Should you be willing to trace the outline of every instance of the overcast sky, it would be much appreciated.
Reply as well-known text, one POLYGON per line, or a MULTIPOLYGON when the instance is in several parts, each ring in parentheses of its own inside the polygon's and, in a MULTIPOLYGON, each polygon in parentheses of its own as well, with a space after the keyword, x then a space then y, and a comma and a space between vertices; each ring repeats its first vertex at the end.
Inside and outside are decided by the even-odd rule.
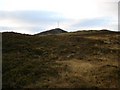
POLYGON ((107 29, 117 31, 118 29, 118 1, 120 0, 0 0, 0 32, 7 31, 13 31, 21 33, 34 34, 43 31, 58 27, 57 23, 59 22, 59 28, 61 28, 68 31, 87 30, 94 29, 107 29))

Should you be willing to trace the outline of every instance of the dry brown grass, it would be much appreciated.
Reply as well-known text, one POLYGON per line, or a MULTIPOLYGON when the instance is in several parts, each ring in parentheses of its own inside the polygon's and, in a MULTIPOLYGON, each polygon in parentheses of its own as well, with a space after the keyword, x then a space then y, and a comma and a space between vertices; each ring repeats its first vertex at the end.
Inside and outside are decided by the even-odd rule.
POLYGON ((33 36, 19 34, 11 33, 4 33, 3 36, 3 68, 3 87, 6 88, 96 88, 94 87, 101 88, 115 88, 119 87, 120 82, 120 78, 118 78, 120 75, 120 68, 118 64, 120 61, 118 57, 120 57, 120 47, 119 49, 120 43, 120 39, 119 41, 120 34, 118 33, 107 32, 107 33, 96 31, 95 32, 83 31, 84 32, 69 33, 57 35, 33 36))
POLYGON ((117 74, 116 72, 114 73, 112 72, 118 68, 118 62, 111 61, 107 60, 98 61, 94 62, 94 61, 92 62, 84 60, 79 60, 73 59, 71 60, 61 61, 57 61, 57 63, 60 63, 66 66, 68 70, 66 71, 61 72, 60 75, 61 75, 60 79, 56 80, 57 81, 53 84, 55 85, 57 84, 54 84, 59 82, 59 87, 85 87, 83 88, 87 87, 91 87, 95 88, 93 87, 106 88, 104 87, 109 88, 114 88, 118 87, 118 79, 117 81, 118 76, 113 76, 117 74), (109 79, 105 79, 108 77, 109 79), (64 85, 61 83, 65 83, 64 85), (109 77, 110 75, 110 78, 109 77))

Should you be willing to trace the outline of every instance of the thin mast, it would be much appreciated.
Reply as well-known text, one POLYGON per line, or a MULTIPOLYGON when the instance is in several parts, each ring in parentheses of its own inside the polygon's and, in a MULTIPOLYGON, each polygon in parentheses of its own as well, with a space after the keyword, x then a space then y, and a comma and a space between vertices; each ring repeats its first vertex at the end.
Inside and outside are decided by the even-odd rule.
POLYGON ((57 27, 59 28, 59 20, 57 23, 57 27))

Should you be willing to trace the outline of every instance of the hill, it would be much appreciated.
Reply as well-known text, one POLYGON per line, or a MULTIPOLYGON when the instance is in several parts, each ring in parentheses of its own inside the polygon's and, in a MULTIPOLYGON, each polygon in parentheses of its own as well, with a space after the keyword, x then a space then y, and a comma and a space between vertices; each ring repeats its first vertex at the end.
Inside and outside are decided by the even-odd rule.
POLYGON ((2 87, 5 88, 119 88, 120 82, 120 68, 118 64, 120 61, 119 62, 120 52, 120 47, 119 49, 120 43, 120 33, 118 32, 104 31, 105 30, 98 31, 92 30, 90 31, 80 31, 60 34, 58 35, 54 34, 48 35, 30 35, 15 33, 6 32, 2 33, 3 45, 2 50, 3 54, 2 59, 3 57, 2 64, 2 87))
POLYGON ((48 30, 37 34, 35 35, 46 35, 57 34, 66 33, 68 32, 59 28, 55 28, 55 29, 48 30))

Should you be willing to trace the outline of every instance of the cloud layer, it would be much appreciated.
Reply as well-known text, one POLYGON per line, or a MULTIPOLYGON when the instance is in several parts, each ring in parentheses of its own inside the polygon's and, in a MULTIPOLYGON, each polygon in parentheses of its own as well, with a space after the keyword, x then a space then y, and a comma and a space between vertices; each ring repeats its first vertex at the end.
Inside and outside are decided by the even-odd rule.
POLYGON ((21 1, 13 0, 1 0, 0 3, 0 31, 14 31, 22 33, 28 33, 32 34, 40 32, 46 30, 58 27, 57 24, 58 21, 60 25, 59 27, 64 29, 68 31, 72 31, 82 29, 102 29, 104 28, 114 30, 118 30, 117 27, 118 16, 117 9, 117 2, 118 0, 76 0, 49 0, 51 1, 45 0, 19 0, 21 1))

